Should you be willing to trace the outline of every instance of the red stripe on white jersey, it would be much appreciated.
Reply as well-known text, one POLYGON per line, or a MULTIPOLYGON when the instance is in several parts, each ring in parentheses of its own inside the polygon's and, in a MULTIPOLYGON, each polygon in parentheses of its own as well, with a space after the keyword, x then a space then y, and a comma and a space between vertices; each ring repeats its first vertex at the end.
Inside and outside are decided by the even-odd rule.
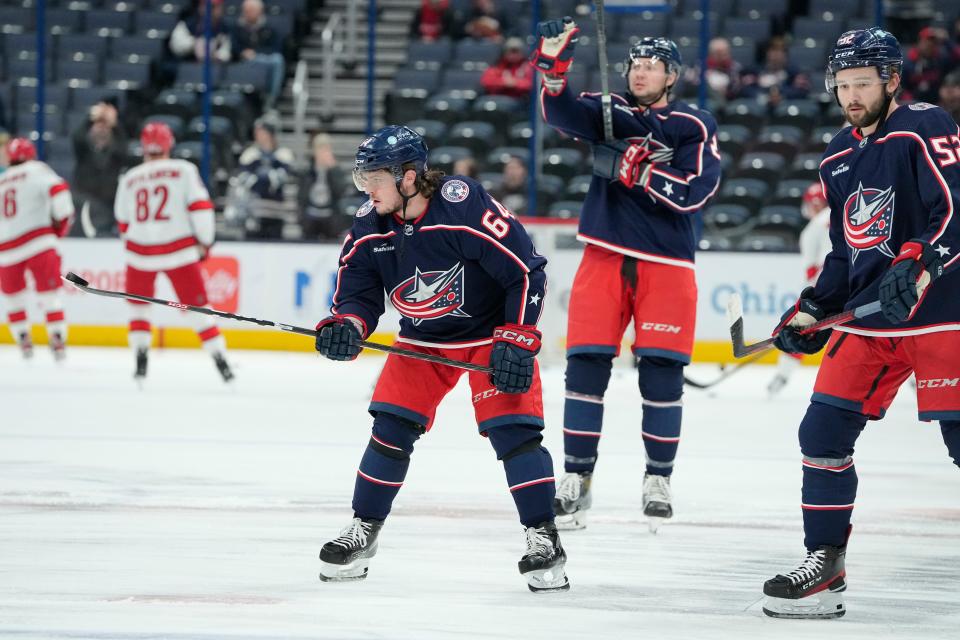
POLYGON ((62 182, 53 186, 49 190, 50 198, 62 192, 69 190, 69 186, 66 182, 62 182))
POLYGON ((129 326, 129 331, 142 331, 149 332, 151 329, 151 325, 149 321, 143 320, 131 320, 129 326))
POLYGON ((206 342, 212 339, 217 338, 220 334, 218 327, 214 326, 206 329, 198 333, 201 341, 206 342))
POLYGON ((201 200, 191 203, 188 207, 188 211, 192 212, 196 211, 205 210, 212 210, 214 207, 213 202, 209 200, 201 200))
POLYGON ((53 230, 50 226, 34 229, 8 241, 0 243, 0 251, 5 251, 19 247, 34 239, 48 234, 55 235, 53 230))
POLYGON ((143 255, 161 255, 173 253, 177 251, 197 245, 197 239, 191 236, 166 243, 155 245, 142 245, 129 240, 126 243, 126 249, 132 253, 143 255))

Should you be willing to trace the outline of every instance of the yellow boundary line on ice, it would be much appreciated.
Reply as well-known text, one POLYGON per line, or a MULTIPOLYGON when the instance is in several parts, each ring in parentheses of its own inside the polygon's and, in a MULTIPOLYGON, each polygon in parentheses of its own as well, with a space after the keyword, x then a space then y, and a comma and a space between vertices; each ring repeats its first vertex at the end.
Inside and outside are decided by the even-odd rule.
MULTIPOLYGON (((313 342, 307 337, 276 331, 233 329, 221 329, 230 349, 241 349, 310 352, 314 350, 313 342)), ((104 326, 70 325, 68 343, 72 346, 127 346, 127 328, 123 326, 104 326)), ((196 348, 201 345, 193 329, 156 327, 153 331, 153 346, 163 348, 196 348)), ((693 362, 706 362, 727 363, 734 362, 730 343, 723 341, 698 341, 694 346, 693 362)), ((369 340, 392 345, 395 333, 374 333, 369 340)), ((34 343, 46 344, 46 333, 42 326, 34 326, 32 332, 34 343)), ((13 344, 13 338, 6 325, 0 325, 0 344, 13 344)), ((762 363, 775 363, 778 357, 777 351, 772 351, 762 359, 762 363)), ((819 356, 804 358, 804 364, 817 364, 821 360, 819 356)), ((367 351, 371 355, 385 355, 381 353, 367 351)), ((625 344, 624 353, 629 348, 625 344)))

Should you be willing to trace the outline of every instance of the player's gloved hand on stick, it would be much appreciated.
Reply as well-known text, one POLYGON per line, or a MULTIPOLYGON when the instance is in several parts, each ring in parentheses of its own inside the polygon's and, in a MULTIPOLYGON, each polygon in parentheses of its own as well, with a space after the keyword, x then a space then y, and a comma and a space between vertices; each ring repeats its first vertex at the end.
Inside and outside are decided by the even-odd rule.
POLYGON ((361 353, 362 328, 359 322, 353 318, 340 315, 333 315, 320 321, 316 327, 317 332, 316 341, 316 350, 329 359, 339 361, 348 361, 353 360, 361 353))
POLYGON ((879 296, 882 314, 890 323, 897 324, 906 321, 913 315, 927 287, 943 273, 943 265, 941 257, 930 244, 915 238, 903 244, 899 254, 881 278, 879 288, 879 296))
POLYGON ((632 188, 639 183, 643 183, 649 170, 652 166, 648 159, 651 154, 649 147, 645 145, 632 144, 623 140, 616 140, 608 143, 600 143, 593 145, 593 153, 594 157, 593 170, 594 174, 612 181, 617 179, 628 188, 632 188))
POLYGON ((493 336, 493 346, 490 358, 490 365, 493 370, 491 381, 498 390, 504 393, 524 393, 528 391, 533 381, 535 366, 535 357, 541 347, 541 333, 534 328, 515 324, 509 324, 495 328, 493 336))
POLYGON ((571 17, 567 16, 560 20, 551 20, 538 23, 537 32, 540 37, 537 47, 531 55, 530 63, 545 75, 544 82, 550 92, 556 94, 563 88, 563 76, 568 70, 572 63, 574 50, 579 37, 579 29, 571 17))
POLYGON ((780 350, 789 353, 815 354, 824 347, 830 336, 832 330, 824 330, 801 336, 800 331, 821 320, 827 315, 821 306, 811 299, 814 287, 807 287, 802 292, 797 302, 782 315, 780 322, 774 332, 776 336, 774 344, 780 350))

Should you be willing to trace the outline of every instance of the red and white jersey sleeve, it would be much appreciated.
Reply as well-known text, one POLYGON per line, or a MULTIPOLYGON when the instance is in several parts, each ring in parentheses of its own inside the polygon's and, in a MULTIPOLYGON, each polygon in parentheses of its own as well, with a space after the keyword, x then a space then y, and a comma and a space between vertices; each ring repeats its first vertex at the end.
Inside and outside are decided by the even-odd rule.
POLYGON ((829 232, 830 216, 830 208, 826 207, 820 211, 809 221, 800 234, 799 243, 805 270, 805 280, 808 285, 814 285, 824 265, 826 256, 832 248, 829 232))
POLYGON ((73 204, 68 184, 47 165, 39 161, 30 161, 8 168, 0 177, 0 267, 17 264, 56 246, 57 234, 54 225, 73 216, 73 204))
POLYGON ((143 271, 162 271, 174 269, 199 261, 204 253, 204 248, 212 245, 214 238, 214 211, 213 204, 195 166, 185 160, 164 159, 145 162, 121 176, 115 199, 115 217, 124 240, 128 265, 143 271))

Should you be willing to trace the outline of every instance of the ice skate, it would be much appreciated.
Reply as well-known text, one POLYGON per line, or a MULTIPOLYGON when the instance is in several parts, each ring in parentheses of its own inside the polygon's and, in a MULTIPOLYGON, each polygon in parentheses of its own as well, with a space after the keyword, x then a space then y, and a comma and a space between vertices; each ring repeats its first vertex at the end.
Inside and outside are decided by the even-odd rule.
POLYGON ((225 383, 230 383, 235 377, 231 369, 222 353, 217 353, 212 356, 218 371, 222 377, 225 383))
POLYGON ((28 360, 32 359, 34 351, 33 344, 30 334, 26 332, 22 332, 19 336, 18 340, 17 340, 23 359, 28 360))
POLYGON ((352 581, 365 579, 370 559, 375 556, 378 546, 378 535, 383 524, 382 520, 354 518, 350 524, 342 530, 337 538, 323 545, 320 553, 321 567, 319 577, 321 581, 352 581))
POLYGON ((782 373, 777 373, 767 385, 767 395, 771 398, 777 395, 785 387, 789 380, 787 376, 782 373))
POLYGON ((672 505, 672 499, 669 476, 664 476, 646 473, 644 477, 642 494, 643 500, 643 511, 648 519, 648 525, 651 533, 656 533, 663 520, 671 518, 673 514, 672 505))
POLYGON ((141 348, 136 350, 136 367, 134 375, 134 380, 142 387, 143 380, 145 379, 147 373, 148 353, 146 349, 141 348))
POLYGON ((587 472, 583 473, 565 473, 557 488, 554 501, 555 521, 558 530, 577 530, 586 528, 586 511, 592 506, 592 495, 590 491, 592 480, 592 473, 587 472))
POLYGON ((48 341, 55 361, 59 363, 64 361, 66 356, 65 347, 65 343, 60 333, 54 332, 49 337, 48 341))
POLYGON ((846 613, 842 593, 846 588, 844 560, 846 547, 824 545, 813 551, 808 551, 806 558, 798 568, 784 575, 779 575, 765 582, 763 591, 766 598, 763 605, 763 612, 770 617, 797 619, 817 619, 838 618, 846 613))
POLYGON ((564 569, 566 555, 560 542, 555 523, 547 521, 533 527, 527 527, 525 531, 526 539, 526 550, 518 565, 520 572, 526 579, 530 590, 535 593, 544 593, 569 590, 569 582, 564 569))

